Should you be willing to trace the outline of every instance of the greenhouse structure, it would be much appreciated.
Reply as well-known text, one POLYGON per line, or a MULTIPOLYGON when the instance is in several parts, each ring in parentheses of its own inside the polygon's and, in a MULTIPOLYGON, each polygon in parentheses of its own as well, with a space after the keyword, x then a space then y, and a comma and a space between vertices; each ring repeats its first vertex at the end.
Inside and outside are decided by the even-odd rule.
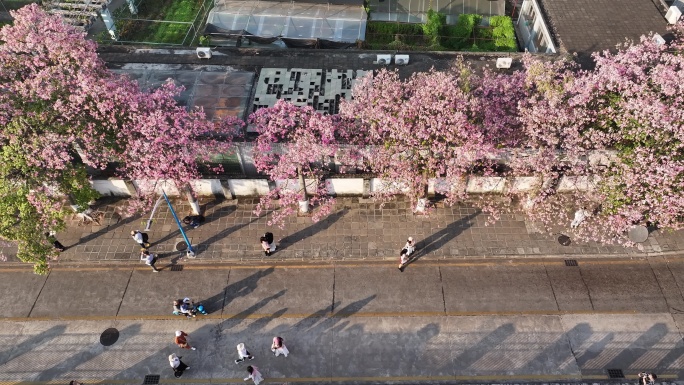
POLYGON ((271 44, 294 47, 343 48, 355 44, 357 40, 364 40, 367 16, 362 3, 342 0, 338 4, 326 3, 230 0, 216 0, 215 5, 208 16, 204 34, 211 37, 213 43, 216 39, 241 40, 246 39, 248 44, 271 44))

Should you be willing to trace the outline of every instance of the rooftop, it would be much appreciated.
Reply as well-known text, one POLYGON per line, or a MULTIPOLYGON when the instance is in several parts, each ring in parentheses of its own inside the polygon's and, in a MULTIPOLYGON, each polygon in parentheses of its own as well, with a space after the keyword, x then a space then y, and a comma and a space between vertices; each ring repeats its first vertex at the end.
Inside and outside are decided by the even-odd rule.
POLYGON ((616 45, 623 42, 627 39, 638 42, 641 35, 647 35, 651 32, 656 32, 663 36, 667 35, 667 23, 664 17, 664 9, 658 0, 538 0, 544 11, 546 21, 561 48, 561 52, 576 53, 583 66, 592 66, 591 53, 606 50, 614 50, 616 45))

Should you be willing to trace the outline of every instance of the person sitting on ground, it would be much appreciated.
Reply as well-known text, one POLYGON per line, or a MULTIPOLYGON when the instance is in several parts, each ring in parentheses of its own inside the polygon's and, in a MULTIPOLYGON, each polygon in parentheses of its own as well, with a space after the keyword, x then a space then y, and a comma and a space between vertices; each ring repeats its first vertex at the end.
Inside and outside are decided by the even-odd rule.
POLYGON ((174 300, 173 307, 173 314, 175 315, 179 315, 183 314, 182 309, 181 311, 182 300, 178 299, 176 300, 174 300))
POLYGON ((189 318, 196 317, 196 312, 192 303, 188 297, 187 302, 185 299, 183 302, 180 307, 180 309, 181 313, 185 315, 189 318))
POLYGON ((202 215, 190 215, 192 216, 187 216, 183 218, 182 222, 187 225, 191 226, 192 228, 196 228, 200 226, 200 224, 204 222, 206 218, 202 215))

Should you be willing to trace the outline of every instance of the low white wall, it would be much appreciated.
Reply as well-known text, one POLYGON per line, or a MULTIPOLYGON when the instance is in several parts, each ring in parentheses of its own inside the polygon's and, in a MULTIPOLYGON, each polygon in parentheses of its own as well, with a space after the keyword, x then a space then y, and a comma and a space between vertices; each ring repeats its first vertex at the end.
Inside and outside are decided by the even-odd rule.
MULTIPOLYGON (((484 193, 502 193, 507 190, 522 191, 528 191, 539 187, 540 181, 538 177, 517 177, 510 179, 499 177, 482 177, 472 176, 467 179, 466 191, 473 194, 484 193)), ((238 197, 257 196, 266 195, 270 190, 268 181, 264 179, 229 179, 226 184, 232 195, 238 197)), ((326 190, 332 195, 349 196, 361 196, 364 192, 364 178, 332 178, 325 181, 326 190)), ((92 187, 101 194, 107 196, 130 196, 126 183, 122 179, 92 180, 92 187)), ((593 177, 579 177, 565 176, 560 179, 557 188, 558 192, 583 191, 593 188, 597 180, 593 177)), ((193 182, 193 186, 198 196, 224 195, 224 188, 219 179, 202 179, 193 182)), ((162 187, 168 196, 178 196, 179 192, 173 183, 168 181, 156 183, 156 189, 160 194, 162 187)), ((433 194, 437 185, 442 191, 446 187, 442 178, 429 180, 428 193, 433 194)), ((370 178, 370 193, 377 191, 386 186, 381 178, 370 178)), ((298 185, 296 180, 275 181, 276 186, 296 189, 298 185)), ((149 185, 140 181, 132 181, 137 188, 149 185)), ((307 186, 314 189, 316 180, 306 180, 307 186)), ((399 185, 395 185, 393 190, 397 193, 406 192, 399 185)))
POLYGON ((345 178, 341 179, 326 179, 326 188, 329 194, 334 195, 362 195, 364 187, 364 180, 361 178, 345 178))
POLYGON ((102 195, 124 197, 129 197, 130 195, 129 191, 124 181, 120 179, 109 179, 107 180, 95 180, 91 182, 92 187, 102 195))

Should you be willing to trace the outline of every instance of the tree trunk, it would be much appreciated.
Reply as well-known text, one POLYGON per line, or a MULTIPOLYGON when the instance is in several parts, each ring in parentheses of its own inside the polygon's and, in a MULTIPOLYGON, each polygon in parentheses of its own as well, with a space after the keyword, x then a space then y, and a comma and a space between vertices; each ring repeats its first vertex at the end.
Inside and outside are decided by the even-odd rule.
POLYGON ((186 185, 184 189, 185 191, 186 196, 190 205, 191 206, 193 215, 200 215, 200 206, 198 201, 192 189, 189 185, 186 185))
POLYGON ((423 213, 426 211, 428 204, 428 191, 429 187, 427 174, 427 170, 423 172, 423 183, 422 190, 423 190, 416 203, 416 206, 414 210, 415 213, 423 213))
POLYGON ((304 176, 302 171, 302 167, 298 165, 297 169, 299 189, 302 193, 302 199, 299 203, 299 208, 300 212, 305 213, 309 211, 308 198, 308 194, 306 188, 306 184, 304 176))

